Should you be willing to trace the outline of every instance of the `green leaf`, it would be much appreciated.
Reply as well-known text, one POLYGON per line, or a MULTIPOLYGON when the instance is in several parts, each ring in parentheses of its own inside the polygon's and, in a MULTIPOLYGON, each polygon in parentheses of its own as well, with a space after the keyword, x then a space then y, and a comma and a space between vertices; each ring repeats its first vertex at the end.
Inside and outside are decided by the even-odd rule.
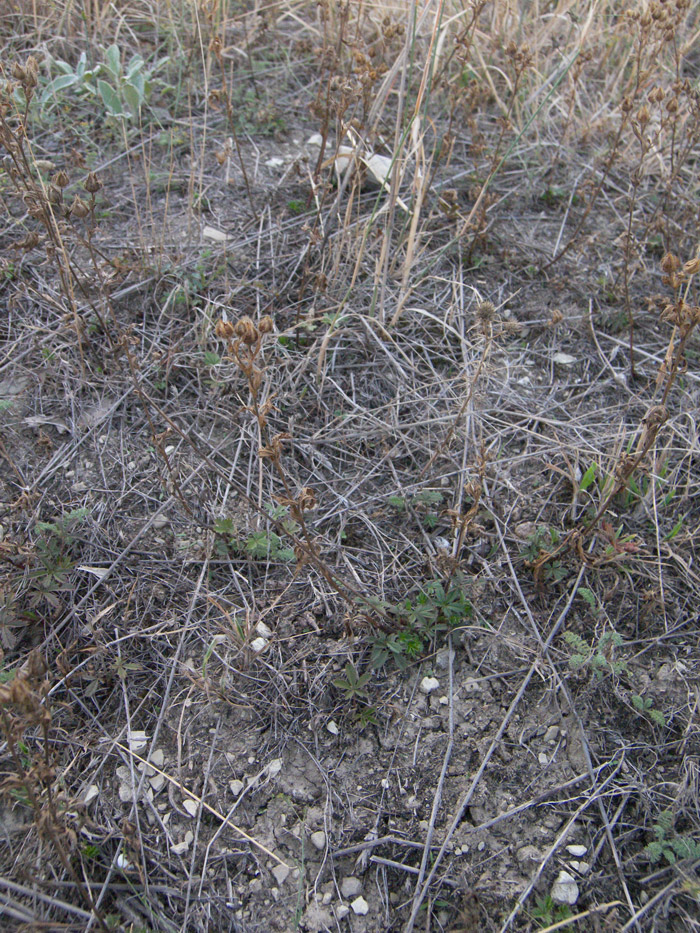
POLYGON ((138 114, 141 108, 143 101, 136 88, 129 84, 125 84, 122 89, 123 96, 128 106, 131 110, 133 114, 138 114))
POLYGON ((419 502, 430 505, 437 505, 443 503, 443 494, 436 490, 425 490, 416 495, 416 500, 419 502))
POLYGON ((578 488, 584 493, 595 479, 595 476, 599 466, 593 462, 588 468, 581 478, 578 488))
POLYGON ((40 105, 43 110, 48 101, 54 99, 59 91, 72 86, 76 84, 78 80, 76 76, 72 73, 58 76, 51 81, 44 91, 40 99, 40 105))
POLYGON ((592 610, 595 610, 596 606, 596 599, 595 595, 591 589, 584 587, 578 587, 577 593, 588 603, 592 610))
POLYGON ((212 366, 218 365, 221 361, 220 356, 216 353, 212 351, 204 351, 203 358, 205 365, 212 366))
POLYGON ((404 511, 405 507, 405 499, 400 496, 390 496, 387 501, 390 506, 394 508, 398 511, 404 511))
POLYGON ((127 117, 132 115, 124 110, 120 97, 112 87, 106 82, 100 79, 97 83, 100 95, 109 115, 115 117, 127 117))
POLYGON ((683 519, 681 519, 668 534, 664 537, 664 541, 668 541, 673 539, 683 528, 683 519))
POLYGON ((217 520, 214 525, 214 529, 215 533, 228 536, 234 534, 234 526, 232 518, 223 518, 217 520))
POLYGON ((121 57, 119 48, 116 44, 112 44, 106 51, 105 56, 105 63, 108 69, 114 78, 118 80, 121 75, 121 57))

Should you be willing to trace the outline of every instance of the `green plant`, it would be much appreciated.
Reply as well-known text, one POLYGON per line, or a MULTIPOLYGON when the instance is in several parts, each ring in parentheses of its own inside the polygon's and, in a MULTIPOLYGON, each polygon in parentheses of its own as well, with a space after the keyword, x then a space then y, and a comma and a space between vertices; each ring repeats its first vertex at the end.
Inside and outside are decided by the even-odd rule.
POLYGON ((390 660, 400 669, 404 669, 409 663, 422 655, 430 644, 436 642, 437 636, 463 623, 472 613, 472 607, 462 588, 456 585, 446 590, 440 581, 431 581, 417 596, 398 605, 382 602, 382 608, 396 620, 397 631, 377 633, 373 638, 372 665, 376 670, 390 660))
POLYGON ((22 582, 22 592, 28 594, 26 607, 30 612, 37 609, 44 600, 54 609, 59 609, 62 604, 58 594, 67 591, 70 587, 69 574, 75 563, 74 548, 75 540, 74 531, 76 527, 89 513, 88 508, 81 508, 72 511, 52 522, 37 521, 34 530, 40 533, 35 542, 35 553, 39 566, 31 570, 26 580, 22 582))
MULTIPOLYGON (((528 564, 534 567, 542 560, 543 555, 549 553, 550 548, 559 548, 560 536, 556 530, 547 526, 539 526, 527 539, 526 545, 521 554, 528 564)), ((553 560, 545 562, 542 576, 546 582, 556 583, 562 580, 566 575, 567 571, 559 560, 553 560)))
POLYGON ((59 72, 48 84, 39 97, 39 106, 42 114, 62 103, 61 93, 70 89, 71 98, 77 95, 89 100, 101 99, 108 116, 131 120, 139 115, 142 107, 149 102, 152 91, 155 73, 169 62, 169 57, 162 58, 149 69, 140 54, 133 55, 126 66, 122 65, 120 47, 113 43, 104 52, 104 62, 89 67, 86 52, 82 52, 74 69, 67 61, 56 59, 51 60, 51 67, 59 72))
POLYGON ((530 914, 531 918, 539 923, 544 927, 549 927, 556 923, 564 921, 572 917, 571 909, 566 905, 555 903, 550 895, 546 895, 537 899, 535 907, 531 909, 530 914))
POLYGON ((674 864, 677 859, 700 859, 700 844, 688 835, 677 834, 674 827, 675 820, 672 812, 667 810, 660 813, 653 828, 656 839, 644 848, 652 863, 657 863, 663 856, 669 864, 674 864))
POLYGON ((367 671, 363 674, 359 674, 354 664, 347 662, 345 666, 345 676, 340 678, 335 678, 332 682, 335 687, 344 693, 346 701, 354 703, 360 700, 364 702, 368 702, 368 697, 366 689, 372 675, 372 671, 367 671))
MULTIPOLYGON (((295 553, 293 548, 285 546, 281 535, 270 529, 262 529, 251 532, 242 538, 232 518, 221 518, 214 523, 214 533, 220 537, 217 543, 217 550, 221 556, 227 556, 231 551, 245 554, 254 559, 266 559, 290 562, 295 561, 295 553)), ((277 523, 277 527, 285 533, 295 537, 299 531, 299 525, 289 514, 289 508, 285 506, 269 506, 267 511, 271 519, 277 523)))
POLYGON ((666 727, 666 720, 663 714, 658 710, 653 707, 653 702, 650 698, 635 694, 631 698, 632 704, 637 711, 642 715, 647 717, 656 725, 662 727, 666 727))
POLYGON ((628 670, 626 662, 615 658, 615 650, 624 644, 623 640, 617 632, 607 632, 603 633, 594 647, 575 632, 564 632, 564 639, 572 650, 568 663, 571 670, 580 670, 588 667, 599 680, 606 673, 617 675, 628 670))

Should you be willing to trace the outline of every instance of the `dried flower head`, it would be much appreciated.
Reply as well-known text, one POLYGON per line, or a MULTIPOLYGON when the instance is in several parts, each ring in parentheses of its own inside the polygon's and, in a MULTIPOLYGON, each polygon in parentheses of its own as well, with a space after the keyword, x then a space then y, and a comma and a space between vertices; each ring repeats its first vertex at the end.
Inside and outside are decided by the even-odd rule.
POLYGON ((97 173, 90 171, 83 183, 83 186, 88 193, 94 194, 104 186, 96 174, 97 173))
POLYGON ((60 170, 54 174, 51 180, 52 184, 53 184, 60 188, 64 188, 68 185, 70 180, 68 174, 64 170, 60 170))
POLYGON ((680 259, 675 255, 669 252, 664 255, 661 261, 661 269, 668 274, 678 271, 680 269, 681 265, 680 259))
POLYGON ((497 310, 493 302, 487 300, 479 303, 477 307, 476 314, 477 320, 482 324, 487 324, 493 322, 497 316, 497 310))
POLYGON ((68 210, 69 215, 79 218, 85 218, 89 213, 89 205, 77 194, 76 194, 68 210))
POLYGON ((274 329, 274 323, 272 319, 269 315, 264 315, 261 319, 258 325, 258 330, 261 335, 271 333, 274 329))
POLYGON ((234 327, 231 322, 220 319, 217 323, 215 329, 215 334, 217 338, 224 340, 230 340, 234 334, 234 327))
POLYGON ((258 331, 252 319, 248 316, 242 316, 237 322, 235 326, 235 335, 245 344, 249 346, 256 342, 258 338, 258 331))

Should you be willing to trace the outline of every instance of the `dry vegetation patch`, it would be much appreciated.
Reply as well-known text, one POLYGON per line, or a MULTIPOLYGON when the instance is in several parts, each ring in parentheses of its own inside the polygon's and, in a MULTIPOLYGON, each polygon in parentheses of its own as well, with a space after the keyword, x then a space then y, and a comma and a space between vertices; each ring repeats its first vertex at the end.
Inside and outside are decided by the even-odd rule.
POLYGON ((81 4, 12 2, 1 27, 0 456, 0 915, 6 930, 253 931, 692 930, 700 917, 698 532, 700 23, 690 0, 631 4, 463 2, 236 2, 81 4))

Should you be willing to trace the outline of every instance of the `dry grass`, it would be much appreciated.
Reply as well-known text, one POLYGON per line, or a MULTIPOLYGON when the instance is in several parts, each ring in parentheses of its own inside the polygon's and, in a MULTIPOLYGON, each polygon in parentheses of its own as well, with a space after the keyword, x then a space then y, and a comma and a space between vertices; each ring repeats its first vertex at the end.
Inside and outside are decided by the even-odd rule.
POLYGON ((700 13, 688 0, 652 4, 459 2, 33 2, 11 0, 1 28, 0 187, 5 223, 0 238, 0 555, 4 572, 0 586, 0 915, 7 930, 251 931, 262 930, 695 930, 699 926, 698 537, 700 13), (575 876, 580 896, 571 910, 548 897, 562 868, 575 876), (368 913, 343 881, 358 876, 368 913), (426 696, 428 674, 441 689, 426 696))

